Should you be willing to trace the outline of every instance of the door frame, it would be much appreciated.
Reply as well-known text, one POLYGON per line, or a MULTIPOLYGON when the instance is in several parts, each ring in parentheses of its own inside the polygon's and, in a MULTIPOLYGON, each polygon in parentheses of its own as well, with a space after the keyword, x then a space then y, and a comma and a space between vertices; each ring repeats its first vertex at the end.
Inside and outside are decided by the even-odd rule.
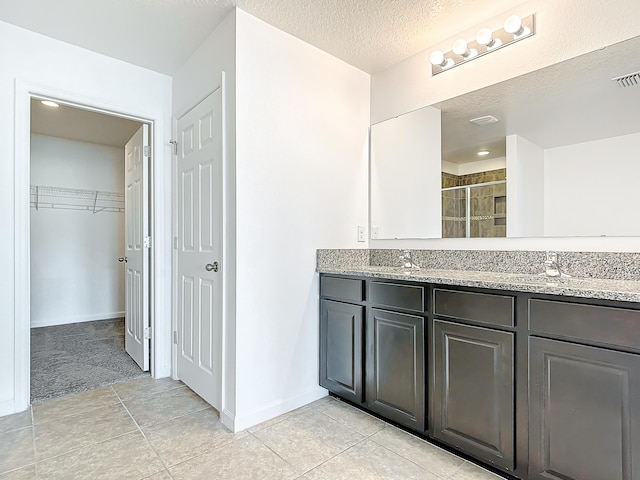
POLYGON ((162 145, 158 138, 162 129, 162 119, 140 112, 119 108, 77 95, 61 89, 27 82, 16 79, 15 89, 14 156, 14 212, 15 216, 14 253, 14 299, 15 303, 14 334, 15 361, 14 365, 15 411, 25 410, 30 404, 30 330, 31 326, 30 309, 30 179, 31 157, 30 146, 31 124, 30 105, 32 99, 51 100, 61 104, 149 124, 152 152, 149 185, 151 199, 149 217, 152 241, 151 245, 149 274, 151 342, 150 368, 152 377, 166 376, 167 339, 161 334, 166 329, 161 320, 167 309, 160 294, 167 280, 155 273, 164 267, 162 251, 165 244, 162 217, 167 214, 161 199, 169 193, 160 180, 165 176, 161 173, 162 145))

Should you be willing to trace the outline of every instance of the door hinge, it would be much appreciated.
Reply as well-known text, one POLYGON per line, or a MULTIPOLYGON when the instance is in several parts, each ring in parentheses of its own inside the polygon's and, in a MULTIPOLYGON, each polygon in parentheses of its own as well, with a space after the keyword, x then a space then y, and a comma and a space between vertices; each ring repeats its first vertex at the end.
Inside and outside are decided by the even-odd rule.
POLYGON ((144 146, 143 149, 143 155, 148 158, 152 157, 151 156, 152 151, 151 146, 144 146))
POLYGON ((151 246, 151 237, 149 236, 145 236, 144 239, 144 247, 146 248, 150 248, 151 246))
POLYGON ((173 146, 173 154, 175 155, 179 154, 178 153, 177 145, 178 145, 177 141, 172 139, 168 142, 173 146))
POLYGON ((173 240, 173 248, 176 250, 178 250, 179 246, 179 240, 177 236, 175 236, 173 240))
POLYGON ((145 327, 144 330, 144 339, 146 340, 151 338, 151 327, 145 327))
POLYGON ((178 333, 179 332, 175 331, 173 333, 173 342, 176 346, 178 343, 178 333))

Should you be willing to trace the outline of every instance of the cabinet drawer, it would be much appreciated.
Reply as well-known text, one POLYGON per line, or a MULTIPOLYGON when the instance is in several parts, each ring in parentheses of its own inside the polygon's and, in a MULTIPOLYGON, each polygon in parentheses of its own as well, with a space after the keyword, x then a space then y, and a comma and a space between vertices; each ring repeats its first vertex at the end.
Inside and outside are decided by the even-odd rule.
POLYGON ((369 283, 369 302, 377 306, 397 308, 419 312, 426 310, 425 294, 425 290, 423 286, 405 285, 373 281, 369 283))
POLYGON ((364 300, 364 295, 363 280, 337 277, 321 276, 320 281, 320 292, 321 296, 324 296, 347 300, 351 301, 360 302, 364 300))
POLYGON ((507 326, 514 326, 514 301, 513 297, 508 296, 469 292, 457 291, 442 289, 434 289, 434 313, 437 315, 472 321, 489 324, 507 326))
POLYGON ((640 349, 640 311, 627 309, 535 299, 530 299, 529 304, 529 329, 539 332, 558 335, 619 346, 640 349))

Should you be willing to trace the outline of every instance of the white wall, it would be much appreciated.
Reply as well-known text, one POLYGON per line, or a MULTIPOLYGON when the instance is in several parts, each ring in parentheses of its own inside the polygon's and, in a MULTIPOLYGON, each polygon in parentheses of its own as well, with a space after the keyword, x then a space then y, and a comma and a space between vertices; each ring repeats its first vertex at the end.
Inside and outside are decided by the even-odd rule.
MULTIPOLYGON (((640 18, 637 0, 619 0, 613 4, 596 0, 530 0, 494 18, 477 18, 477 24, 467 31, 451 32, 451 36, 382 72, 371 76, 371 124, 481 88, 640 35, 640 18), (473 39, 479 27, 499 28, 510 13, 525 16, 536 13, 536 32, 535 36, 432 78, 428 56, 435 49, 450 50, 453 41, 458 38, 473 39)), ((637 238, 562 237, 546 238, 529 238, 390 240, 371 240, 371 248, 395 248, 529 250, 551 249, 573 251, 639 251, 637 238)))
MULTIPOLYGON (((173 91, 174 135, 176 126, 176 120, 203 99, 220 85, 224 73, 225 81, 223 101, 224 116, 223 203, 224 240, 222 265, 223 285, 223 335, 224 339, 222 392, 223 396, 221 417, 224 424, 233 429, 236 409, 236 331, 235 320, 236 288, 235 271, 236 241, 235 236, 236 226, 235 217, 236 185, 235 168, 236 122, 235 117, 236 89, 236 12, 234 9, 173 76, 173 91)), ((173 213, 173 230, 177 233, 177 214, 173 213)), ((177 306, 175 289, 172 294, 174 299, 173 306, 177 306)), ((177 192, 177 185, 174 177, 173 192, 177 192)), ((175 158, 173 168, 175 178, 175 158)), ((176 260, 174 256, 173 261, 174 267, 176 260)), ((177 318, 176 311, 173 319, 177 318)))
POLYGON ((506 168, 506 157, 499 157, 485 160, 481 160, 459 164, 442 160, 442 172, 449 173, 455 175, 466 175, 488 171, 506 168))
POLYGON ((29 143, 29 92, 44 93, 81 103, 153 120, 155 129, 153 178, 155 183, 154 252, 153 265, 157 290, 155 309, 156 321, 154 348, 158 376, 168 375, 170 366, 170 284, 169 280, 170 254, 169 244, 170 178, 169 145, 165 143, 170 136, 171 96, 171 77, 160 74, 0 22, 0 57, 2 61, 0 72, 0 159, 0 216, 3 234, 0 238, 0 302, 3 310, 0 319, 0 415, 25 409, 28 404, 26 378, 28 370, 28 298, 22 284, 16 287, 15 282, 27 278, 28 264, 15 252, 21 252, 28 240, 28 228, 22 223, 16 227, 16 221, 24 222, 28 215, 27 199, 21 204, 15 204, 16 176, 18 172, 20 185, 28 183, 28 175, 29 143))
MULTIPOLYGON (((124 254, 124 214, 112 212, 93 213, 89 211, 43 208, 31 211, 31 326, 34 327, 122 317, 124 313, 124 267, 116 259, 124 254)), ((124 193, 124 148, 33 134, 31 138, 31 184, 124 193)))
POLYGON ((367 224, 367 143, 369 119, 369 75, 239 10, 237 16, 237 313, 237 395, 236 428, 243 428, 305 404, 327 393, 318 386, 318 275, 314 272, 316 248, 359 248, 367 244, 357 243, 357 225, 367 224))
POLYGON ((545 235, 557 236, 562 235, 589 235, 593 236, 640 235, 640 214, 638 210, 638 180, 640 176, 640 133, 639 133, 544 150, 544 173, 544 225, 545 235))
POLYGON ((440 237, 442 228, 441 213, 441 111, 435 108, 423 108, 371 126, 370 138, 370 211, 372 238, 387 238, 440 237))
POLYGON ((544 150, 537 145, 518 135, 511 135, 506 137, 507 167, 507 237, 539 237, 544 235, 544 212, 545 168, 544 150))

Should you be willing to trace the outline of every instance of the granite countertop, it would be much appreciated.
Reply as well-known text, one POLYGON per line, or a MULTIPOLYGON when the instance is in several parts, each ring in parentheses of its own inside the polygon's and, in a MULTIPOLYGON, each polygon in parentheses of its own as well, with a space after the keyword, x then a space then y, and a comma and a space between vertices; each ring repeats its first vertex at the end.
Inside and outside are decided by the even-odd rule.
POLYGON ((535 293, 589 298, 631 302, 640 302, 640 281, 624 280, 615 280, 588 278, 573 278, 551 279, 538 275, 455 270, 428 269, 424 268, 408 272, 400 267, 364 266, 358 267, 351 266, 343 268, 329 267, 316 268, 319 273, 377 278, 406 280, 437 284, 442 284, 535 293))

